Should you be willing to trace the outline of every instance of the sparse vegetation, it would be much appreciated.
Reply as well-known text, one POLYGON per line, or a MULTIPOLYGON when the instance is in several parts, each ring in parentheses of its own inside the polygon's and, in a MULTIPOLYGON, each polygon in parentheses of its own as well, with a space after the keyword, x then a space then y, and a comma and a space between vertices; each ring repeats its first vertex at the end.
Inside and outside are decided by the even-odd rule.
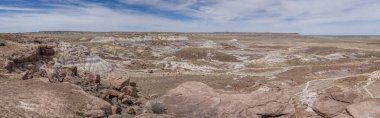
POLYGON ((145 111, 146 109, 148 113, 149 112, 157 114, 161 114, 166 113, 166 108, 165 108, 163 103, 158 101, 158 100, 155 99, 153 100, 148 101, 145 105, 145 111))

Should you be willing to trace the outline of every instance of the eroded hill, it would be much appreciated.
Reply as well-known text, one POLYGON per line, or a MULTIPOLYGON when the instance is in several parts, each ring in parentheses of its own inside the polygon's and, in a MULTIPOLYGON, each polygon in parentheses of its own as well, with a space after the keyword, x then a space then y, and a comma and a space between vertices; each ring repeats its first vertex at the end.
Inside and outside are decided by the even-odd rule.
POLYGON ((1 89, 0 116, 8 117, 156 117, 262 117, 296 118, 313 117, 335 117, 348 118, 379 117, 379 112, 372 109, 380 107, 380 85, 380 62, 379 37, 373 36, 349 37, 305 36, 294 34, 220 33, 91 33, 69 32, 41 32, 22 34, 1 34, 0 39, 1 60, 0 79, 1 89))

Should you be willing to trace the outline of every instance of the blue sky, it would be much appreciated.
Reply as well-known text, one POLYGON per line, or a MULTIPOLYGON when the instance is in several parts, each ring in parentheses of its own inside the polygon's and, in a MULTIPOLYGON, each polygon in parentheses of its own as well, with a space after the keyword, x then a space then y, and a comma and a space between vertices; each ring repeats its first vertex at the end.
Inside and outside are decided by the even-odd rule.
POLYGON ((380 0, 0 0, 0 32, 23 32, 46 31, 55 31, 59 30, 70 31, 151 31, 174 32, 295 32, 303 34, 350 35, 380 35, 380 0))

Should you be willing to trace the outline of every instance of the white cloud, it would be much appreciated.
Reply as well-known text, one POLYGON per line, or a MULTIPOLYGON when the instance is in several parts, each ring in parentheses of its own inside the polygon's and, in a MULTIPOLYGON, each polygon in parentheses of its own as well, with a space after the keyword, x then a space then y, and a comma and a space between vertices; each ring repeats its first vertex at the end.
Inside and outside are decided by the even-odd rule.
POLYGON ((37 9, 27 8, 14 7, 6 6, 0 6, 0 10, 4 10, 15 11, 37 11, 37 9))
POLYGON ((94 6, 90 7, 78 8, 74 7, 69 9, 55 9, 47 13, 12 13, 4 14, 0 15, 0 26, 2 26, 0 32, 22 32, 35 31, 58 30, 90 31, 177 31, 194 31, 201 28, 201 22, 186 22, 173 20, 152 15, 148 14, 132 12, 116 11, 105 7, 99 6, 94 6))
MULTIPOLYGON (((97 31, 196 31, 230 31, 275 32, 298 32, 306 34, 378 34, 380 23, 380 1, 376 0, 118 0, 121 2, 130 5, 139 5, 161 10, 165 12, 173 12, 195 18, 192 20, 178 20, 134 10, 126 9, 122 10, 109 8, 100 4, 84 2, 80 0, 65 0, 62 2, 69 3, 81 4, 83 7, 55 4, 57 8, 48 10, 47 13, 4 13, 0 14, 0 25, 2 26, 0 32, 17 32, 30 31, 53 30, 74 30, 97 31)), ((0 6, 0 10, 5 10, 34 11, 39 9, 20 8, 14 7, 0 6)), ((45 0, 46 3, 52 0, 45 0)))

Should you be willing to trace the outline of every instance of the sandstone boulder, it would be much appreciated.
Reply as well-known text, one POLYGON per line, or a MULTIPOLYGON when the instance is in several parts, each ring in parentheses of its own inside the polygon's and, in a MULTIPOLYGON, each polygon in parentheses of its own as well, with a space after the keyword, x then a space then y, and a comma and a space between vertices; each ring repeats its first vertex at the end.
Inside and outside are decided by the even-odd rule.
POLYGON ((290 118, 295 114, 295 109, 291 99, 288 95, 282 92, 267 92, 255 91, 250 93, 244 94, 226 94, 218 92, 205 84, 198 82, 187 82, 182 84, 176 88, 170 91, 161 98, 163 103, 167 109, 167 114, 173 114, 177 117, 199 117, 216 118, 229 117, 250 118, 273 117, 290 118))
POLYGON ((100 83, 101 79, 99 74, 97 74, 89 72, 85 72, 84 75, 85 77, 89 82, 100 83))
POLYGON ((100 92, 102 95, 101 96, 103 97, 100 97, 104 99, 109 98, 114 98, 112 97, 118 98, 119 94, 120 94, 122 93, 116 90, 110 89, 103 89, 105 90, 101 90, 100 92))
POLYGON ((82 117, 81 113, 82 114, 87 111, 94 110, 101 110, 99 113, 103 111, 109 115, 111 109, 111 105, 107 102, 99 98, 93 96, 85 92, 79 87, 73 85, 69 83, 46 83, 36 79, 22 80, 14 80, 10 81, 2 79, 0 79, 0 85, 3 89, 0 89, 0 93, 5 94, 0 96, 0 118, 14 118, 12 117, 20 118, 40 118, 44 117, 51 118, 55 118, 59 117, 70 118, 82 117))
POLYGON ((380 99, 376 98, 373 99, 365 100, 359 103, 356 103, 351 105, 347 107, 347 111, 355 118, 380 118, 380 99))
POLYGON ((55 53, 53 46, 44 46, 41 45, 37 46, 31 46, 24 49, 24 50, 19 53, 14 53, 9 55, 9 60, 15 63, 15 64, 19 64, 23 63, 32 62, 30 63, 36 62, 40 60, 51 59, 50 57, 54 55, 55 53))
POLYGON ((128 86, 130 81, 130 79, 126 77, 121 77, 117 78, 112 78, 110 79, 110 83, 112 87, 119 90, 123 88, 124 86, 128 86))
POLYGON ((331 96, 322 96, 314 103, 313 110, 320 115, 324 117, 332 117, 337 116, 343 112, 349 104, 350 103, 348 103, 337 101, 333 99, 329 98, 331 96))
POLYGON ((112 114, 120 114, 122 110, 120 107, 112 106, 112 114))
POLYGON ((360 96, 356 93, 351 91, 348 91, 344 92, 335 92, 331 93, 331 96, 334 100, 347 103, 353 103, 355 99, 359 97, 360 96))
POLYGON ((102 110, 89 110, 91 111, 86 111, 84 114, 85 117, 94 118, 104 118, 106 115, 104 111, 102 110))
POLYGON ((125 93, 127 95, 134 97, 138 97, 137 90, 135 87, 131 86, 127 86, 123 87, 120 91, 125 93))
POLYGON ((78 76, 78 71, 76 66, 71 66, 73 67, 64 67, 60 70, 65 73, 66 76, 78 76))

